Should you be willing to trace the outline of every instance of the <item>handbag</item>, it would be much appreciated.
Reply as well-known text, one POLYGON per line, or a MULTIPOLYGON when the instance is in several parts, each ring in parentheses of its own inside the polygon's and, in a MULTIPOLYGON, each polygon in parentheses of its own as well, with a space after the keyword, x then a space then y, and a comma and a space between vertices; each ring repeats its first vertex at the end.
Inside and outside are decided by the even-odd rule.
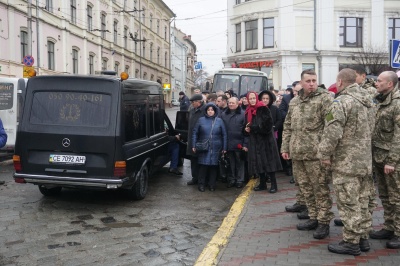
POLYGON ((214 119, 211 130, 209 138, 203 142, 196 142, 195 146, 196 152, 205 152, 209 150, 210 146, 210 141, 212 134, 213 128, 215 123, 215 119, 214 119))

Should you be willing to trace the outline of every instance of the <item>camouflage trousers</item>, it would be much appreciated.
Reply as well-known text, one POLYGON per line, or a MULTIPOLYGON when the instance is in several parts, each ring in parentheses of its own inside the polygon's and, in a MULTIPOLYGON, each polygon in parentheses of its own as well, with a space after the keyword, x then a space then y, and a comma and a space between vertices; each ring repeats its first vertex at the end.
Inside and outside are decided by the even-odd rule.
POLYGON ((332 199, 330 195, 329 181, 324 168, 322 168, 319 160, 312 161, 298 160, 293 160, 293 174, 298 182, 300 191, 303 195, 309 212, 310 219, 316 219, 323 224, 329 224, 334 216, 333 212, 331 211, 332 203, 332 199))
POLYGON ((300 205, 306 205, 306 201, 304 196, 299 188, 299 182, 298 184, 297 179, 294 175, 293 177, 295 181, 295 185, 297 188, 296 199, 296 203, 300 205))
POLYGON ((343 230, 343 240, 350 243, 358 244, 361 238, 368 239, 372 224, 372 217, 369 208, 369 197, 371 192, 369 186, 372 176, 368 175, 364 177, 350 176, 344 176, 343 174, 336 172, 332 172, 333 185, 337 200, 337 205, 340 217, 344 225, 343 230))
POLYGON ((400 174, 398 170, 388 175, 384 174, 384 169, 382 165, 375 165, 375 169, 377 177, 379 197, 382 203, 384 211, 384 221, 383 228, 387 230, 394 231, 396 236, 400 236, 400 174))

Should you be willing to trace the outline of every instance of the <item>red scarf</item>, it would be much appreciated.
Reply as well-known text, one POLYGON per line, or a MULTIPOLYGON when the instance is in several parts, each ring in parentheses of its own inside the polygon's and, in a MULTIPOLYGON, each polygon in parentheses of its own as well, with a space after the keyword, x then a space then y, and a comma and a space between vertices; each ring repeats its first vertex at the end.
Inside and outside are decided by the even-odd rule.
POLYGON ((267 106, 261 101, 259 101, 257 92, 249 91, 246 97, 249 103, 246 109, 245 114, 247 118, 247 121, 250 125, 252 120, 252 119, 256 114, 257 109, 262 106, 267 106), (256 104, 254 105, 250 105, 249 98, 250 93, 251 93, 255 94, 256 98, 256 104))

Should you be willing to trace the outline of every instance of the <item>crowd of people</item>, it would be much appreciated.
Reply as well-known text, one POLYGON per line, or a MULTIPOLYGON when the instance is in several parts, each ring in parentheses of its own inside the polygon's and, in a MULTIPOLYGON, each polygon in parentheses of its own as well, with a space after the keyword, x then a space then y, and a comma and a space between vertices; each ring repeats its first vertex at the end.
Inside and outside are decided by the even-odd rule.
POLYGON ((328 250, 334 253, 356 255, 370 250, 369 238, 376 239, 387 239, 386 248, 400 249, 400 94, 397 74, 391 71, 381 72, 376 82, 366 78, 366 72, 361 68, 355 67, 341 70, 337 76, 334 91, 318 85, 315 70, 306 70, 301 73, 300 81, 294 82, 292 88, 276 102, 277 96, 270 90, 259 92, 252 91, 239 96, 230 91, 219 91, 210 95, 195 94, 190 98, 188 144, 187 152, 191 157, 192 178, 187 185, 198 185, 199 191, 204 192, 206 187, 214 192, 216 179, 226 180, 228 187, 242 187, 249 178, 260 178, 255 191, 267 190, 267 183, 271 183, 269 192, 275 194, 278 190, 275 173, 282 170, 293 176, 291 183, 295 183, 298 189, 295 204, 285 208, 289 212, 298 212, 298 218, 307 220, 296 225, 298 230, 314 230, 313 237, 317 239, 323 239, 329 236, 331 219, 338 226, 343 226, 343 241, 328 244, 328 250), (379 196, 384 210, 384 227, 378 231, 372 230, 372 214, 377 205, 374 176, 378 185, 379 196), (340 218, 334 219, 330 183, 336 196, 340 218), (204 150, 197 149, 198 142, 202 144, 207 142, 208 148, 204 150), (226 157, 230 163, 226 164, 226 157))

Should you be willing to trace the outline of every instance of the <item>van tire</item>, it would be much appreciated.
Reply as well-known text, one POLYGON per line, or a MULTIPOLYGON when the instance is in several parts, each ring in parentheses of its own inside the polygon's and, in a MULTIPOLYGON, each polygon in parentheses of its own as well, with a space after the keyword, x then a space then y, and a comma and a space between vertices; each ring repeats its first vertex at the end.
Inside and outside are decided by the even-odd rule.
POLYGON ((147 166, 144 166, 140 173, 136 182, 132 188, 132 192, 131 196, 136 200, 140 200, 144 199, 147 193, 148 187, 149 171, 147 166))
POLYGON ((55 196, 59 195, 62 189, 62 187, 47 188, 46 186, 42 185, 38 185, 40 192, 45 196, 55 196))

